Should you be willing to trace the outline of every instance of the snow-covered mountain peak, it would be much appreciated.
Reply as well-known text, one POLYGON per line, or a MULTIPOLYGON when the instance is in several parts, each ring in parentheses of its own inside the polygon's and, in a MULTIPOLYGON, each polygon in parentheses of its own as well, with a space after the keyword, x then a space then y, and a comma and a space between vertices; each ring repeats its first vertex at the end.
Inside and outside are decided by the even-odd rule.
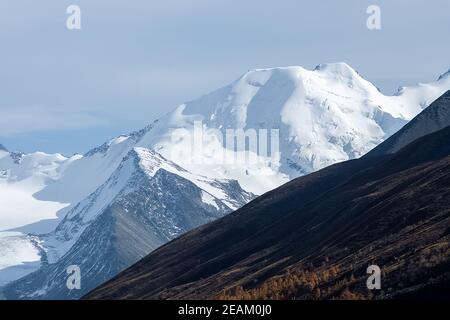
POLYGON ((358 76, 359 76, 359 73, 349 65, 347 63, 343 62, 340 62, 336 63, 329 63, 321 64, 317 65, 314 69, 314 71, 320 71, 340 75, 344 77, 351 78, 358 76))
POLYGON ((113 138, 99 146, 92 149, 85 153, 83 157, 91 157, 95 156, 99 154, 103 156, 107 156, 107 152, 113 154, 119 151, 125 145, 131 146, 141 139, 144 135, 154 127, 157 122, 158 124, 159 118, 151 124, 140 130, 131 133, 127 135, 123 134, 113 138))
POLYGON ((158 153, 153 150, 147 148, 137 147, 130 152, 134 155, 137 156, 139 163, 140 168, 147 174, 152 177, 156 172, 158 170, 162 168, 169 169, 166 167, 171 167, 171 168, 181 172, 187 171, 174 163, 168 160, 158 153))
MULTIPOLYGON (((405 88, 395 96, 385 96, 371 83, 363 78, 351 67, 345 63, 321 64, 312 71, 298 66, 251 70, 229 85, 199 98, 181 105, 174 111, 161 120, 155 130, 151 130, 140 140, 139 145, 153 147, 165 157, 171 160, 171 132, 177 128, 192 130, 195 121, 202 121, 204 128, 221 130, 230 129, 256 129, 279 130, 279 139, 281 158, 278 164, 271 161, 270 168, 277 168, 291 178, 322 168, 333 163, 361 156, 394 133, 444 92, 450 88, 450 83, 442 81, 405 88)), ((215 167, 208 167, 208 172, 234 172, 219 165, 215 167)), ((237 173, 230 178, 240 180, 246 178, 248 174, 237 173)), ((188 167, 190 172, 200 172, 206 167, 188 167)), ((256 179, 260 172, 250 177, 256 179)), ((257 194, 262 190, 252 189, 257 194)), ((250 172, 246 169, 242 172, 250 172)))
MULTIPOLYGON (((224 127, 251 127, 256 124, 265 123, 272 120, 274 115, 276 120, 285 109, 290 109, 285 105, 290 104, 302 105, 307 104, 313 105, 317 101, 318 106, 325 101, 347 104, 347 108, 356 105, 361 108, 365 106, 361 102, 371 101, 383 98, 376 87, 362 77, 353 69, 345 63, 322 64, 311 71, 299 66, 265 69, 258 69, 248 72, 230 85, 183 105, 183 115, 189 115, 199 114, 203 116, 204 121, 224 127)), ((384 108, 392 113, 399 113, 383 101, 384 108)), ((298 114, 294 117, 299 118, 303 114, 298 114)))
POLYGON ((114 138, 103 144, 89 151, 83 156, 88 157, 93 156, 97 154, 103 154, 103 155, 116 145, 119 145, 130 138, 130 136, 125 135, 121 135, 119 136, 114 138))

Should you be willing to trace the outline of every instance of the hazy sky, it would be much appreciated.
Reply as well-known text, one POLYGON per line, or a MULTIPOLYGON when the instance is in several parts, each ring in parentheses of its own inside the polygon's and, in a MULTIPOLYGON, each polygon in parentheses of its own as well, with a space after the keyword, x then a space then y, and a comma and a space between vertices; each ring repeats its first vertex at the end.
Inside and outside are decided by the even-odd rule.
POLYGON ((393 0, 383 1, 345 0, 341 1, 259 0, 160 0, 70 0, 1 0, 0 5, 0 142, 11 149, 20 149, 27 152, 38 150, 49 152, 82 153, 114 136, 139 129, 180 104, 228 84, 250 69, 279 66, 298 65, 311 68, 320 63, 346 61, 385 93, 394 93, 398 86, 432 81, 450 68, 450 18, 450 0, 393 0), (71 4, 80 5, 82 30, 69 31, 66 27, 66 8, 71 4), (382 30, 371 31, 366 28, 366 8, 372 4, 380 5, 382 30))

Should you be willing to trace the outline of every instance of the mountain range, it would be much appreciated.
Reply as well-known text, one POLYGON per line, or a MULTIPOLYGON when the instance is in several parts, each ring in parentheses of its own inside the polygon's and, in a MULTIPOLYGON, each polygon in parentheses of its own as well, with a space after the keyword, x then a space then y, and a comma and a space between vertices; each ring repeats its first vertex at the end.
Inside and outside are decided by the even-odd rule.
POLYGON ((251 70, 231 84, 191 102, 187 102, 140 131, 117 137, 84 154, 67 157, 57 154, 9 152, 3 147, 0 152, 0 286, 9 283, 3 290, 8 298, 77 298, 145 256, 156 248, 195 227, 219 218, 241 207, 254 198, 291 180, 336 163, 362 156, 396 132, 437 98, 450 88, 450 72, 445 73, 435 82, 400 89, 395 96, 386 96, 345 63, 319 65, 313 70, 296 67, 251 70), (271 154, 256 154, 257 163, 229 163, 220 158, 225 155, 235 158, 245 151, 245 146, 227 146, 216 134, 228 130, 277 130, 278 151, 271 146, 271 154), (70 292, 65 287, 66 269, 69 264, 81 265, 82 270, 90 270, 82 291, 70 292), (199 122, 206 133, 199 153, 188 153, 192 147, 192 133, 199 122), (181 158, 176 156, 179 150, 184 152, 181 158))
POLYGON ((259 197, 232 214, 189 232, 156 250, 136 264, 87 295, 85 299, 417 299, 450 298, 450 119, 447 112, 450 106, 450 90, 394 136, 383 143, 371 153, 359 159, 339 163, 292 181, 259 197), (381 289, 370 291, 366 285, 368 266, 378 266, 381 270, 381 289))

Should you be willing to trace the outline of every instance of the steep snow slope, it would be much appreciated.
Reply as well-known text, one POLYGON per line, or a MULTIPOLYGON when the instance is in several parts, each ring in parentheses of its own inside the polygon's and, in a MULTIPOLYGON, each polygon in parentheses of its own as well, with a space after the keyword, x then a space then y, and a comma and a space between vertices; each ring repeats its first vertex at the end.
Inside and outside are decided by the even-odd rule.
POLYGON ((425 110, 412 120, 399 131, 395 134, 387 141, 377 147, 365 156, 377 156, 394 153, 413 141, 419 138, 440 130, 450 125, 450 91, 448 91, 434 102, 425 110))
MULTIPOLYGON (((227 175, 240 181, 244 187, 257 193, 265 191, 280 180, 288 179, 317 170, 333 163, 361 156, 394 133, 450 87, 450 77, 441 77, 439 81, 429 84, 403 89, 395 96, 385 96, 349 66, 343 63, 319 65, 315 70, 307 70, 301 67, 278 68, 250 71, 230 85, 194 101, 184 104, 156 124, 156 128, 148 132, 139 143, 153 146, 165 156, 171 158, 174 142, 169 138, 172 128, 192 128, 194 121, 201 120, 206 127, 223 130, 227 128, 248 129, 279 129, 280 156, 271 158, 261 167, 267 171, 272 183, 263 185, 266 190, 261 190, 259 181, 254 184, 250 182, 260 179, 262 170, 255 170, 251 166, 241 165, 237 169, 217 162, 212 165, 185 165, 189 170, 195 172, 212 172, 218 175, 227 175)), ((207 159, 208 153, 217 153, 221 145, 205 144, 203 157, 207 159)), ((182 145, 191 141, 181 141, 182 145)))
POLYGON ((50 185, 35 196, 39 199, 46 200, 57 199, 64 202, 75 204, 85 198, 107 180, 120 164, 122 160, 135 145, 139 136, 135 133, 128 136, 120 136, 109 141, 101 146, 90 151, 78 160, 72 163, 57 182, 57 183, 50 185))
POLYGON ((58 299, 79 297, 100 283, 112 277, 164 243, 199 225, 212 221, 231 211, 231 207, 240 207, 254 197, 242 190, 235 181, 220 181, 194 175, 150 150, 137 147, 128 154, 108 181, 67 214, 65 218, 54 232, 40 237, 40 245, 42 249, 42 268, 24 278, 6 287, 5 294, 8 298, 58 299), (79 265, 83 273, 82 290, 69 291, 65 284, 67 276, 66 271, 67 265, 79 265))

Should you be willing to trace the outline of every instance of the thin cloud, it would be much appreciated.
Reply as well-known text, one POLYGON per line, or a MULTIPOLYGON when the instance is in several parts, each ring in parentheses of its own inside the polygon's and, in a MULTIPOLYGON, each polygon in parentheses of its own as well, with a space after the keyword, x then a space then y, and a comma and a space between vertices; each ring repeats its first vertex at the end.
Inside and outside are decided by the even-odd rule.
POLYGON ((100 117, 84 112, 76 112, 60 107, 49 107, 27 106, 21 107, 1 107, 0 122, 0 136, 9 136, 17 134, 45 131, 53 131, 65 129, 73 129, 91 127, 105 126, 109 124, 109 121, 100 117))

